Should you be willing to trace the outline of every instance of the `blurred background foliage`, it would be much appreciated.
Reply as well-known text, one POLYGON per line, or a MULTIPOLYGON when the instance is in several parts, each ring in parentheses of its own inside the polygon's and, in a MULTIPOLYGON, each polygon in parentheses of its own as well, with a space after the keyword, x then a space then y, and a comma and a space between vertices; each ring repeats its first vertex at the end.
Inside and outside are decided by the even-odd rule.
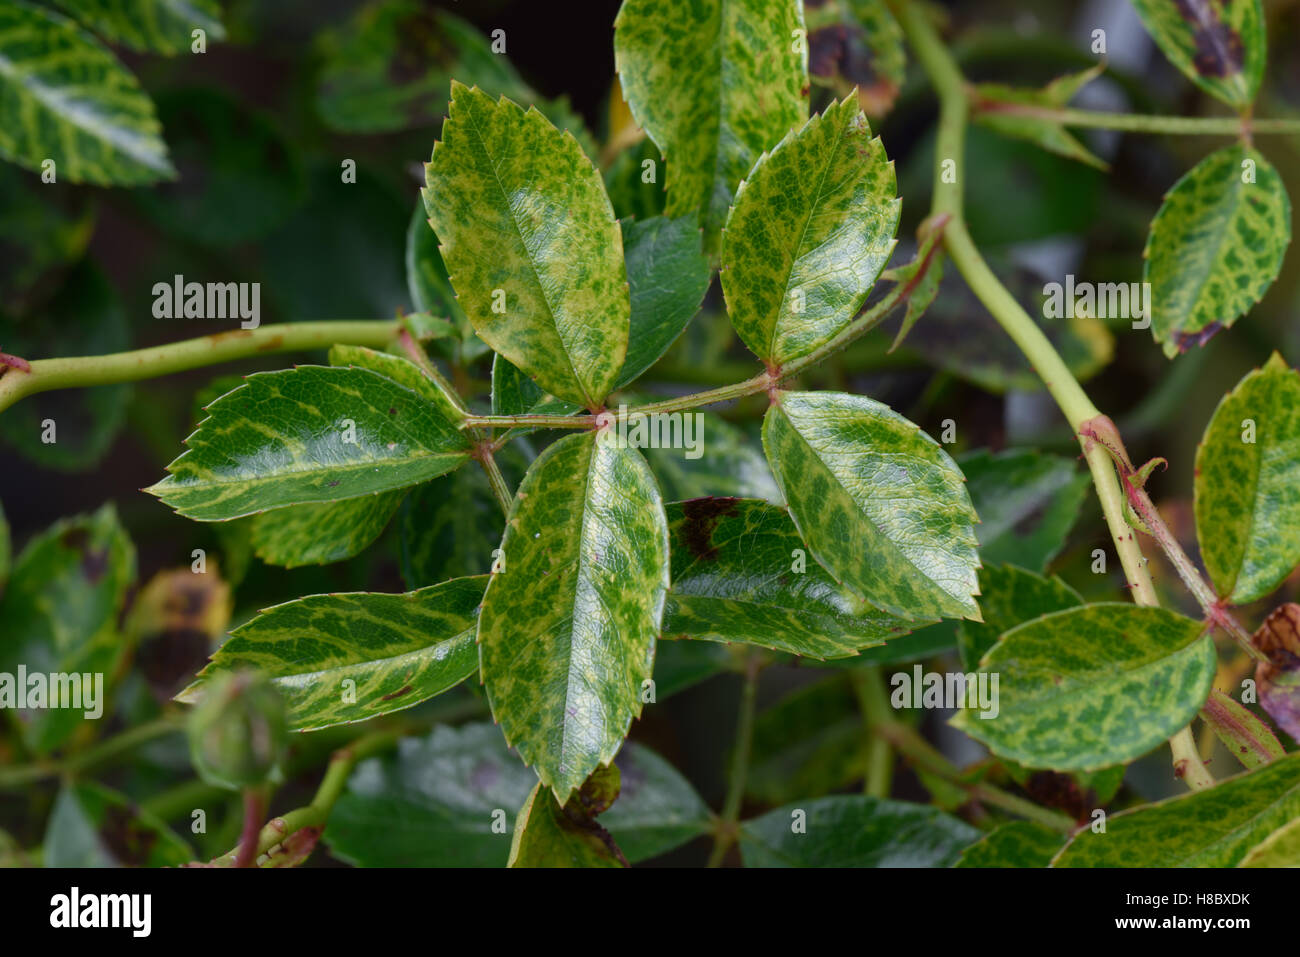
MULTIPOLYGON (((523 0, 427 3, 410 0, 227 0, 205 54, 192 54, 183 35, 169 57, 142 38, 102 34, 154 102, 177 179, 134 189, 42 182, 38 172, 0 163, 0 349, 29 358, 106 353, 227 330, 229 322, 153 318, 153 284, 182 273, 188 281, 261 282, 263 324, 312 319, 381 319, 421 309, 461 322, 417 197, 453 77, 534 105, 575 136, 603 171, 618 216, 644 219, 663 209, 662 185, 641 182, 644 160, 662 161, 651 143, 631 135, 613 72, 612 28, 618 0, 559 5, 523 0), (505 56, 491 52, 491 31, 504 30, 505 56), (344 160, 356 161, 356 183, 341 182, 344 160)), ((101 733, 150 721, 226 630, 262 607, 311 593, 363 589, 394 592, 488 569, 502 521, 477 470, 463 469, 409 498, 379 541, 354 560, 317 567, 278 569, 253 555, 249 521, 207 525, 188 522, 137 490, 156 481, 210 401, 246 373, 324 357, 262 358, 137 384, 49 393, 26 399, 0 417, 0 496, 17 549, 56 521, 113 503, 135 549, 139 592, 129 633, 134 655, 101 733), (166 578, 202 548, 216 573, 199 589, 166 578), (40 443, 40 420, 58 421, 58 443, 40 443)), ((1095 499, 1074 464, 1078 445, 1024 360, 950 267, 939 298, 898 351, 888 352, 899 316, 803 378, 804 385, 870 394, 938 436, 952 419, 955 456, 991 491, 1023 467, 1065 498, 1066 547, 1042 560, 1088 599, 1116 599, 1123 584, 1117 562, 1102 576, 1091 571, 1093 549, 1110 547, 1095 499), (989 456, 1023 447, 1057 454, 1059 460, 989 456)), ((1042 285, 1072 272, 1080 282, 1140 282, 1146 230, 1166 190, 1196 161, 1229 139, 1084 132, 1081 138, 1111 165, 1107 173, 974 127, 968 137, 967 209, 971 234, 1032 315, 1041 315, 1042 285)), ((1117 420, 1135 460, 1164 455, 1171 465, 1148 486, 1190 548, 1194 448, 1219 398, 1275 349, 1300 364, 1300 273, 1294 253, 1260 305, 1231 329, 1172 361, 1124 320, 1043 320, 1098 405, 1117 420)), ((1107 30, 1109 68, 1079 101, 1090 109, 1217 116, 1223 109, 1180 76, 1156 50, 1126 1, 1035 3, 975 0, 939 6, 961 66, 972 80, 1035 86, 1092 64, 1091 31, 1107 30)), ((844 664, 830 670, 791 660, 765 671, 748 811, 847 786, 862 775, 865 746, 844 664)), ((875 50, 853 31, 813 45, 814 109, 855 83, 897 170, 904 215, 895 265, 911 257, 915 227, 929 210, 935 104, 930 89, 888 38, 875 50)), ((735 716, 734 658, 724 646, 660 643, 659 699, 631 735, 670 759, 716 807, 735 716)), ((777 495, 756 441, 762 396, 708 411, 704 460, 652 455, 667 500, 712 494, 777 495)), ((732 332, 715 282, 696 321, 636 389, 638 395, 683 393, 751 376, 754 363, 732 332)), ((1266 2, 1270 50, 1260 115, 1300 116, 1300 1, 1266 2)), ((139 802, 189 774, 183 743, 174 736, 151 743, 132 766, 112 773, 113 787, 139 802)), ((21 847, 40 844, 54 789, 0 794, 0 824, 21 847)), ((472 403, 486 408, 492 355, 470 337, 439 356, 472 403)), ((956 653, 956 626, 947 623, 867 653, 862 660, 898 663, 956 653)), ((308 796, 336 731, 301 739, 285 794, 308 796)), ((1167 757, 1160 753, 1132 766, 1119 799, 1168 793, 1167 757)), ((1269 137, 1261 145, 1292 192, 1300 196, 1300 137, 1269 137)), ((427 707, 486 714, 473 682, 427 707)), ((232 846, 237 813, 196 839, 208 857, 232 846)), ((1020 782, 1041 801, 1078 801, 1077 782, 1020 782)), ((963 762, 980 754, 931 714, 925 724, 963 762)), ((532 435, 502 461, 513 482, 546 437, 532 435)), ((901 772, 898 795, 945 798, 939 784, 901 772)), ((80 802, 87 820, 112 818, 112 801, 90 792, 80 802)), ((1190 610, 1170 571, 1157 567, 1157 580, 1172 605, 1190 610)), ((1041 511, 1017 517, 1027 536, 1045 519, 1041 511)), ((699 858, 701 841, 669 860, 699 858)))

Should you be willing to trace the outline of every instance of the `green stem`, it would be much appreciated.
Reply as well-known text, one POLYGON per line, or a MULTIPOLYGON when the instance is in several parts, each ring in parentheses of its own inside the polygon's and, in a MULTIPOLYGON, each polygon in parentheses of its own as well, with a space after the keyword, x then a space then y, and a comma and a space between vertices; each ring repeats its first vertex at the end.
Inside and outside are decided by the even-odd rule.
POLYGON ((430 359, 423 346, 419 344, 406 328, 402 328, 398 335, 399 344, 412 360, 434 384, 441 394, 461 413, 468 414, 469 410, 461 396, 430 359))
POLYGON ((119 755, 157 738, 181 730, 183 725, 181 719, 174 714, 123 731, 82 752, 73 755, 60 762, 33 764, 0 769, 0 790, 13 790, 43 779, 63 775, 76 775, 107 762, 119 755))
POLYGON ((871 665, 850 671, 850 676, 869 736, 867 755, 867 765, 864 783, 864 795, 886 799, 891 792, 893 768, 893 748, 889 739, 877 732, 877 728, 893 721, 893 715, 889 703, 882 668, 878 665, 871 665))
MULTIPOLYGON (((1101 415, 1042 331, 993 273, 972 241, 963 218, 964 148, 968 117, 967 83, 918 5, 890 0, 917 58, 939 97, 940 111, 936 142, 933 201, 933 213, 951 216, 944 232, 944 246, 966 283, 1026 356, 1076 433, 1101 415), (945 160, 955 161, 955 175, 946 183, 945 160)), ((1158 599, 1141 549, 1124 516, 1125 499, 1108 451, 1100 443, 1079 436, 1105 518, 1135 603, 1158 607, 1158 599)), ((1208 773, 1185 773, 1184 781, 1194 789, 1214 782, 1208 773)), ((1171 740, 1176 762, 1186 740, 1192 739, 1188 728, 1171 740)))
MULTIPOLYGON (((508 516, 513 495, 495 459, 493 443, 479 428, 469 427, 475 442, 473 457, 478 461, 503 512, 508 516)), ((469 410, 460 395, 446 379, 431 360, 425 350, 406 329, 402 329, 398 338, 402 347, 453 406, 467 417, 469 410)))
POLYGON ((973 800, 992 806, 1067 834, 1072 833, 1077 824, 1066 814, 1045 808, 985 783, 968 781, 965 774, 912 728, 892 720, 877 725, 877 732, 891 742, 912 764, 944 779, 967 792, 973 800))
POLYGON ((975 112, 1022 116, 1047 120, 1078 128, 1097 128, 1140 133, 1182 135, 1221 135, 1236 136, 1243 133, 1258 134, 1300 134, 1300 119, 1244 119, 1240 117, 1189 117, 1101 112, 1069 108, 1053 108, 981 98, 974 103, 975 112))
POLYGON ((462 428, 509 428, 522 427, 564 429, 591 429, 595 427, 595 416, 590 414, 568 416, 535 414, 513 415, 469 415, 463 421, 462 428))
POLYGON ((487 478, 490 486, 503 512, 508 519, 513 498, 513 494, 489 446, 481 443, 475 455, 487 478))
MULTIPOLYGON (((608 421, 615 421, 637 415, 666 414, 691 410, 770 391, 782 382, 819 363, 830 355, 843 349, 880 323, 893 309, 908 298, 917 284, 914 280, 911 284, 896 283, 883 298, 856 318, 838 334, 807 355, 791 361, 784 366, 762 373, 740 382, 675 398, 634 407, 618 412, 611 411, 601 414, 609 416, 608 421)), ((485 415, 465 417, 464 428, 503 428, 526 427, 586 429, 597 427, 600 416, 592 415, 524 415, 512 416, 485 415)))
POLYGON ((27 396, 54 389, 105 385, 142 380, 262 354, 282 353, 327 347, 339 343, 381 348, 394 338, 400 330, 399 321, 362 320, 291 323, 262 326, 253 330, 234 330, 150 348, 98 356, 40 359, 28 362, 29 369, 10 368, 0 376, 0 412, 27 396))
POLYGON ((1251 635, 1227 609, 1225 600, 1221 599, 1185 551, 1165 522, 1145 489, 1114 424, 1104 415, 1082 427, 1079 433, 1106 448, 1118 472, 1129 506, 1145 528, 1146 532, 1163 551, 1188 590, 1201 606, 1210 624, 1219 627, 1239 644, 1248 655, 1259 661, 1268 661, 1267 656, 1254 645, 1251 635))
MULTIPOLYGON (((377 732, 362 738, 333 754, 325 774, 311 803, 273 819, 260 829, 256 840, 254 859, 266 853, 297 831, 310 827, 323 828, 354 767, 359 761, 393 747, 409 729, 402 727, 377 732)), ((214 866, 233 867, 240 858, 241 846, 210 862, 214 866)))
POLYGON ((741 695, 733 757, 723 809, 717 827, 715 842, 708 864, 711 869, 720 866, 728 850, 738 836, 740 814, 751 756, 758 680, 761 666, 761 654, 752 651, 748 654, 741 695))

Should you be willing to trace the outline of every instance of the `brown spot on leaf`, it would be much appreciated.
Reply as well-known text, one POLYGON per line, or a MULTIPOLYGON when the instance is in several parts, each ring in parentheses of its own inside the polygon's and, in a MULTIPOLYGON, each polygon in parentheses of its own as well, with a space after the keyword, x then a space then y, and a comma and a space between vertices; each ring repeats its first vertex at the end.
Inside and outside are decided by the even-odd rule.
POLYGON ((108 568, 108 548, 87 549, 84 554, 81 563, 82 572, 89 582, 96 583, 103 577, 108 568))
POLYGON ((411 692, 414 688, 408 684, 398 690, 392 693, 383 696, 381 700, 388 701, 401 697, 411 692))
POLYGON ((1082 820, 1088 816, 1096 803, 1095 791, 1081 789, 1070 775, 1045 770, 1034 772, 1025 782, 1025 791, 1038 803, 1064 811, 1076 820, 1082 820))
POLYGON ((711 561, 717 559, 718 549, 712 545, 712 534, 722 517, 736 513, 739 499, 732 497, 706 497, 687 501, 682 504, 685 521, 680 528, 679 533, 688 551, 699 560, 711 561))
POLYGON ((1240 35, 1220 19, 1210 0, 1173 0, 1181 17, 1192 27, 1196 51, 1193 62, 1198 74, 1209 77, 1225 77, 1243 71, 1244 49, 1240 35))
POLYGON ((158 837, 156 832, 139 822, 135 808, 128 806, 110 805, 105 808, 104 818, 99 830, 100 836, 108 850, 119 863, 126 866, 142 866, 148 861, 150 852, 158 837))
POLYGON ((896 86, 887 78, 879 74, 875 64, 875 57, 859 24, 835 23, 813 31, 808 35, 809 55, 809 71, 811 75, 840 80, 840 93, 847 93, 849 88, 858 86, 859 104, 869 114, 877 115, 888 111, 898 92, 896 86))
POLYGON ((1194 346, 1203 347, 1213 336, 1224 328, 1223 322, 1215 321, 1198 331, 1190 333, 1174 333, 1173 339, 1180 353, 1185 352, 1194 346))
POLYGON ((1273 611, 1253 636, 1252 643, 1269 659, 1256 665, 1256 677, 1260 704, 1282 729, 1293 738, 1300 739, 1300 605, 1288 602, 1273 611))

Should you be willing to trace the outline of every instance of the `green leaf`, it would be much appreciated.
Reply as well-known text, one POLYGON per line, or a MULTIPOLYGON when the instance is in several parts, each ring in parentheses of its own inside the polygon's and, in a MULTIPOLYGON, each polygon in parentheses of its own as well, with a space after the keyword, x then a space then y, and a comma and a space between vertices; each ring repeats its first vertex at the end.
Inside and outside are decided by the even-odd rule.
POLYGON ((266 563, 289 568, 340 561, 357 555, 379 537, 407 494, 406 488, 366 495, 333 503, 292 506, 260 513, 252 517, 251 539, 256 555, 266 563))
POLYGON ((866 770, 866 743, 862 714, 847 675, 840 673, 789 693, 759 714, 755 721, 749 773, 746 779, 747 796, 766 805, 777 805, 838 790, 863 777, 866 770))
POLYGON ((1201 555, 1218 594, 1237 604, 1246 604, 1270 594, 1300 562, 1300 378, 1276 352, 1262 368, 1247 374, 1220 402, 1198 448, 1195 465, 1195 517, 1201 555))
MULTIPOLYGON (((965 160, 960 166, 966 177, 964 214, 970 234, 996 274, 1009 258, 1007 250, 994 247, 1074 233, 1087 233, 1104 219, 1107 178, 1102 171, 1041 150, 1034 150, 974 123, 967 130, 965 160)), ((911 210, 930 207, 935 165, 935 132, 924 133, 899 172, 899 189, 911 210)), ((938 315, 938 306, 949 306, 943 311, 963 314, 969 322, 964 336, 952 345, 985 351, 993 344, 973 341, 978 334, 968 331, 977 318, 974 310, 964 302, 950 303, 951 294, 945 283, 944 294, 931 312, 938 315)), ((1026 308, 1038 322, 1042 311, 1032 301, 1026 308)), ((1045 278, 1036 276, 1032 287, 1041 293, 1045 278)), ((961 287, 964 283, 951 272, 953 286, 961 287)), ((1001 329, 989 315, 989 329, 1001 329)), ((976 296, 967 293, 966 300, 977 302, 976 296)))
POLYGON ((438 247, 438 240, 430 225, 422 198, 415 205, 407 231, 405 257, 408 290, 414 307, 435 317, 446 317, 455 328, 464 348, 472 355, 484 354, 488 347, 474 334, 472 325, 457 301, 438 247))
POLYGON ((1011 565, 986 566, 979 573, 981 608, 984 619, 983 623, 963 622, 958 626, 958 642, 963 668, 970 672, 977 667, 980 660, 997 642, 1000 636, 1020 624, 1043 615, 1084 604, 1083 599, 1074 589, 1055 576, 1050 579, 1011 565))
POLYGON ((468 460, 468 439, 430 398, 367 369, 302 366, 294 369, 248 376, 244 385, 217 400, 209 408, 210 415, 187 440, 190 448, 167 467, 171 474, 147 490, 185 516, 201 521, 221 521, 291 504, 326 503, 407 487, 452 470, 468 460))
POLYGON ((663 633, 667 637, 740 642, 820 659, 850 656, 863 649, 907 633, 913 623, 880 613, 843 587, 815 561, 807 560, 804 544, 785 509, 766 502, 732 498, 704 498, 671 505, 668 514, 672 567, 672 587, 665 610, 663 633))
POLYGON ((1265 21, 1260 0, 1198 0, 1194 2, 1177 2, 1173 0, 1134 0, 1134 5, 1147 30, 1165 55, 1181 72, 1203 89, 1239 111, 1248 107, 1256 96, 1263 74, 1266 57, 1265 21))
MULTIPOLYGON (((46 304, 52 294, 60 290, 60 281, 83 255, 94 231, 97 215, 97 200, 82 191, 65 190, 58 193, 37 189, 35 175, 10 164, 2 164, 0 168, 0 242, 7 252, 0 262, 0 302, 6 315, 11 319, 35 315, 37 308, 46 304)), ((5 346, 12 346, 6 335, 0 341, 5 346)))
POLYGON ((626 355, 630 308, 621 234, 599 174, 573 138, 560 132, 534 109, 527 112, 505 97, 495 101, 484 92, 453 82, 450 113, 427 169, 426 206, 461 305, 481 338, 555 396, 598 410, 616 380, 626 355))
POLYGON ((473 466, 461 469, 418 487, 406 500, 400 513, 402 575, 408 587, 416 588, 457 576, 483 574, 490 571, 494 551, 499 545, 504 523, 501 509, 481 468, 473 466))
POLYGON ((699 211, 704 230, 706 251, 713 253, 734 192, 761 154, 808 117, 806 47, 795 42, 796 31, 803 28, 800 4, 791 0, 709 0, 665 4, 655 0, 624 0, 615 22, 615 61, 624 96, 634 117, 668 161, 666 214, 673 218, 699 211))
POLYGON ((937 809, 911 803, 860 796, 839 795, 790 804, 741 825, 740 843, 746 867, 947 867, 956 861, 962 849, 979 838, 979 832, 965 823, 937 809))
POLYGON ((66 785, 59 793, 47 824, 43 850, 44 866, 54 868, 173 867, 184 865, 193 859, 192 849, 160 819, 132 804, 126 796, 94 783, 66 785))
POLYGON ((284 320, 312 321, 323 316, 363 316, 390 317, 411 305, 405 271, 403 230, 409 222, 409 197, 369 173, 364 160, 356 171, 356 182, 342 183, 338 163, 315 166, 308 177, 308 199, 282 228, 274 232, 261 245, 263 268, 257 274, 269 299, 273 299, 284 320))
POLYGON ((589 433, 568 436, 553 443, 535 460, 517 491, 502 544, 505 571, 493 575, 485 596, 478 631, 482 677, 494 717, 526 763, 535 766, 542 783, 565 799, 598 765, 611 761, 642 705, 642 683, 651 677, 655 643, 669 582, 668 532, 662 501, 648 466, 634 449, 621 449, 589 433))
MULTIPOLYGON (((335 857, 365 867, 504 866, 511 844, 508 818, 525 800, 537 779, 507 748, 498 729, 488 722, 454 728, 438 727, 425 739, 403 738, 396 753, 360 763, 331 814, 325 837, 335 857)), ((686 781, 662 758, 634 742, 627 743, 616 760, 622 775, 622 792, 617 803, 602 816, 602 823, 614 834, 629 860, 633 862, 662 854, 701 833, 710 820, 708 810, 686 781)))
POLYGON ((964 850, 954 866, 958 868, 1034 868, 1047 867, 1066 841, 1066 836, 1037 823, 1029 821, 1014 821, 1000 826, 964 850))
POLYGON ((44 755, 61 744, 86 721, 102 717, 108 686, 129 646, 117 633, 117 626, 135 570, 135 551, 111 503, 91 515, 60 521, 29 542, 15 562, 0 608, 4 629, 0 637, 0 672, 15 682, 19 666, 24 666, 28 674, 101 675, 97 682, 81 676, 71 690, 80 687, 81 707, 38 708, 25 711, 23 728, 29 747, 44 755))
POLYGON ((905 314, 888 352, 892 352, 898 348, 921 317, 937 297, 943 278, 945 257, 940 245, 943 235, 943 228, 931 228, 922 241, 913 259, 901 266, 884 272, 883 278, 893 281, 911 289, 907 296, 905 314))
POLYGON ((408 708, 445 691, 469 677, 476 669, 475 626, 486 580, 481 577, 455 579, 405 594, 355 593, 312 595, 269 608, 233 631, 195 681, 175 699, 189 704, 201 699, 206 681, 216 674, 248 667, 268 675, 284 697, 292 730, 312 730, 354 722, 408 708))
POLYGON ((1150 283, 1151 332, 1171 358, 1195 344, 1203 345, 1218 329, 1229 327, 1259 301, 1278 275, 1291 236, 1289 196, 1276 170, 1255 149, 1235 144, 1208 155, 1171 188, 1152 222, 1144 254, 1144 281, 1150 283))
POLYGON ((296 150, 271 117, 251 109, 227 94, 201 89, 187 89, 160 96, 157 105, 175 162, 186 174, 174 182, 134 193, 132 198, 148 218, 172 236, 211 245, 228 245, 261 239, 286 221, 303 198, 306 189, 303 169, 296 150))
POLYGON ((735 663, 730 648, 716 643, 687 640, 671 640, 671 634, 664 633, 657 643, 654 673, 656 700, 661 701, 677 693, 724 672, 735 663))
POLYGON ((1041 573, 1060 550, 1077 518, 1090 484, 1088 474, 1079 470, 1074 460, 1027 450, 1010 450, 995 454, 984 448, 961 457, 958 462, 967 480, 967 487, 980 521, 976 527, 982 562, 987 565, 1010 563, 1041 573))
POLYGON ((39 172, 45 159, 53 160, 58 181, 86 182, 101 185, 141 185, 175 177, 152 102, 129 71, 103 45, 69 19, 21 0, 12 0, 0 9, 0 115, 7 119, 0 127, 0 156, 39 172))
POLYGON ((343 28, 321 37, 324 62, 318 81, 316 104, 320 116, 331 130, 352 133, 381 133, 434 123, 447 112, 449 84, 454 77, 518 99, 527 99, 527 89, 504 56, 493 53, 489 42, 472 26, 451 13, 426 9, 414 0, 385 0, 363 5, 343 28))
POLYGON ((737 191, 723 238, 721 282, 732 324, 750 350, 773 367, 808 354, 841 332, 858 312, 893 251, 900 210, 893 167, 854 99, 833 103, 762 156, 737 191))
POLYGON ((1001 677, 995 694, 997 714, 983 719, 978 710, 962 710, 950 722, 988 746, 994 753, 1030 767, 1060 770, 1092 770, 1128 761, 1151 750, 1190 722, 1208 695, 1216 668, 1213 640, 1200 623, 1164 609, 1105 602, 1045 615, 1008 631, 980 663, 980 671, 1001 677))
POLYGON ((611 202, 620 220, 631 217, 637 220, 645 220, 663 214, 666 198, 660 175, 664 161, 654 143, 648 138, 642 138, 639 143, 620 152, 614 161, 604 170, 603 177, 611 202))
POLYGON ((833 660, 823 663, 827 667, 855 667, 873 665, 909 663, 931 658, 956 648, 957 641, 956 624, 950 621, 942 621, 919 628, 911 634, 892 639, 883 645, 865 649, 857 657, 833 660))
POLYGON ((977 560, 973 510, 961 473, 946 452, 917 426, 879 402, 845 393, 781 392, 764 419, 763 440, 768 459, 802 537, 813 556, 836 577, 880 609, 905 618, 962 617, 980 620, 975 600, 977 560))
POLYGON ((1236 866, 1248 868, 1273 868, 1286 867, 1291 868, 1300 866, 1300 817, 1279 828, 1249 851, 1236 866))
POLYGON ((1078 832, 1054 862, 1056 867, 1229 867, 1237 865, 1256 846, 1276 830, 1300 816, 1300 754, 1294 754, 1259 769, 1219 782, 1216 786, 1109 816, 1105 833, 1097 834, 1088 829, 1078 832))
POLYGON ((501 867, 506 863, 510 846, 509 819, 536 782, 536 776, 517 761, 505 746, 499 730, 488 722, 455 727, 437 726, 427 738, 403 738, 395 753, 363 761, 354 771, 331 814, 324 836, 336 858, 363 867, 501 867))
POLYGON ((622 388, 636 380, 662 356, 686 327, 698 311, 710 284, 711 274, 708 258, 702 253, 699 224, 694 214, 674 219, 658 216, 640 221, 622 221, 621 226, 630 299, 630 330, 626 357, 615 387, 622 388))
MULTIPOLYGON (((0 414, 0 436, 26 458, 45 467, 66 471, 84 470, 98 463, 109 450, 126 416, 133 388, 129 383, 38 394, 0 414), (45 443, 46 419, 55 422, 54 442, 45 443)), ((124 312, 108 278, 87 258, 71 269, 57 293, 42 310, 39 321, 11 321, 0 317, 0 349, 28 359, 111 353, 129 349, 129 331, 124 312)))
POLYGON ((413 362, 405 357, 354 345, 336 344, 330 348, 329 361, 331 366, 347 366, 370 370, 420 395, 438 410, 441 415, 455 422, 466 414, 459 405, 459 397, 444 391, 444 387, 424 372, 413 362))
POLYGON ((618 796, 620 775, 616 767, 599 768, 564 807, 559 804, 551 791, 539 782, 530 793, 516 819, 508 867, 515 868, 550 867, 561 868, 616 868, 629 866, 609 834, 595 818, 618 796))
MULTIPOLYGON (((498 353, 493 359, 492 374, 492 411, 494 415, 517 415, 532 414, 567 415, 581 411, 581 406, 558 399, 546 393, 531 379, 498 353)), ((532 432, 533 428, 521 427, 508 430, 501 436, 513 438, 532 432)))
POLYGON ((207 41, 219 41, 225 39, 225 31, 221 21, 221 10, 216 0, 56 0, 57 5, 112 43, 140 52, 149 52, 170 55, 191 51, 193 42, 192 31, 199 29, 205 31, 207 41))
POLYGON ((820 4, 805 4, 804 14, 808 26, 809 74, 829 84, 839 97, 850 94, 856 86, 859 105, 870 116, 883 115, 892 106, 905 78, 905 57, 902 31, 884 0, 830 0, 820 4))
POLYGON ((613 835, 627 860, 633 863, 659 856, 707 832, 711 825, 711 812, 689 782, 665 759, 649 749, 634 742, 628 742, 618 754, 615 763, 621 774, 621 790, 617 802, 601 816, 600 821, 613 835))
POLYGON ((681 500, 717 496, 757 498, 780 503, 781 494, 771 473, 757 437, 713 413, 697 412, 701 417, 696 435, 707 452, 692 460, 680 449, 665 448, 644 450, 667 500, 681 500))
POLYGON ((1079 90, 1104 70, 1105 64, 1098 64, 1087 70, 1059 77, 1040 90, 1015 87, 999 84, 976 84, 974 92, 975 121, 1003 135, 1033 143, 1046 150, 1106 170, 1110 167, 1069 133, 1062 122, 1051 117, 1051 112, 1065 108, 1079 90))
POLYGON ((1272 730, 1261 720, 1242 705, 1218 689, 1213 688, 1200 713, 1202 719, 1213 731, 1228 751, 1248 769, 1253 769, 1285 756, 1285 751, 1272 730))

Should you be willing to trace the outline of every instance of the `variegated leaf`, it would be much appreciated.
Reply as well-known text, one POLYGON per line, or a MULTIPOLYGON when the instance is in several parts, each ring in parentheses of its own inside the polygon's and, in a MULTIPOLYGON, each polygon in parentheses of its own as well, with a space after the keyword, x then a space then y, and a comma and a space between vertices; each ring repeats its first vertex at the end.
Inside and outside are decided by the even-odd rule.
POLYGON ((476 670, 475 626, 486 582, 485 576, 456 579, 405 594, 355 593, 310 596, 269 608, 234 631, 191 685, 176 698, 190 704, 201 698, 205 681, 216 673, 242 668, 256 669, 270 677, 285 699, 291 729, 312 730, 362 720, 414 706, 458 684, 476 670))
POLYGON ((976 602, 978 561, 973 523, 976 518, 961 473, 947 453, 918 427, 884 405, 868 398, 842 393, 783 392, 778 394, 764 420, 763 439, 767 456, 800 534, 817 560, 837 578, 881 610, 906 618, 961 617, 981 620, 976 602))
POLYGON ((210 404, 209 415, 187 441, 190 448, 167 467, 170 475, 147 490, 184 515, 200 521, 221 521, 289 505, 325 503, 408 487, 449 471, 468 461, 469 439, 430 397, 366 369, 305 366, 289 370, 247 376, 245 384, 210 404))
POLYGON ((900 212, 893 167, 854 99, 845 99, 828 107, 761 157, 738 189, 723 239, 721 280, 731 321, 749 349, 773 367, 808 354, 838 334, 856 315, 892 253, 900 212))
POLYGON ((588 433, 568 436, 549 446, 533 463, 518 490, 502 544, 504 567, 491 577, 479 623, 481 671, 493 715, 507 738, 562 802, 599 765, 611 761, 643 703, 642 683, 651 677, 655 643, 669 581, 668 536, 662 501, 648 466, 638 453, 588 433))
POLYGON ((542 114, 453 82, 450 112, 427 169, 426 207, 459 302, 481 338, 557 397, 597 410, 612 387, 626 359, 630 307, 621 233, 600 176, 573 137, 557 130, 542 114))

